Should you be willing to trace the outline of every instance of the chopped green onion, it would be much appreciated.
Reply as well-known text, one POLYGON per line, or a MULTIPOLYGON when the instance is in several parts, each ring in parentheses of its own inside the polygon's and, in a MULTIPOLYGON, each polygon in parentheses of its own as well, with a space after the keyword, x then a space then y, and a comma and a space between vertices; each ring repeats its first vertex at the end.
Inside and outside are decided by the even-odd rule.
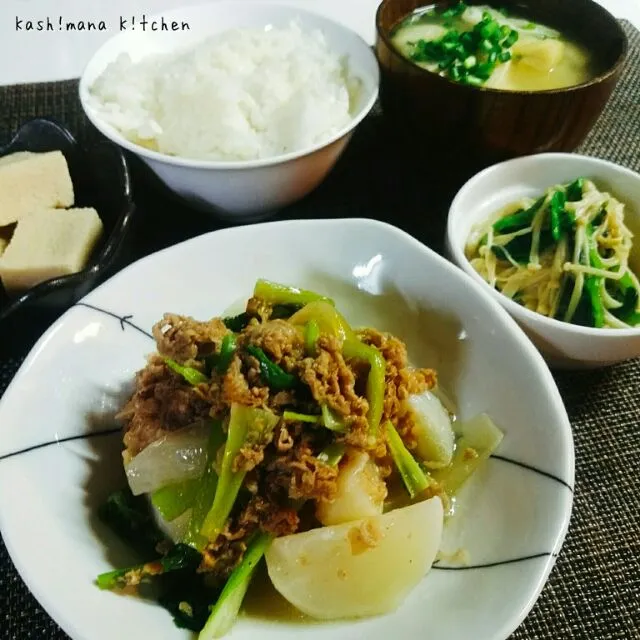
POLYGON ((460 15, 465 11, 467 7, 466 3, 459 1, 455 6, 443 11, 441 15, 443 19, 447 20, 448 19, 454 18, 460 15))
POLYGON ((481 24, 479 32, 482 37, 487 40, 491 40, 500 32, 500 28, 498 23, 492 20, 479 24, 481 24))
POLYGON ((484 83, 483 79, 476 76, 471 75, 467 75, 464 80, 467 84, 475 86, 480 86, 484 83))
POLYGON ((507 37, 502 43, 503 48, 508 48, 514 45, 515 43, 519 38, 519 33, 515 30, 511 30, 510 34, 507 37))
POLYGON ((480 48, 487 52, 492 52, 494 48, 494 46, 492 42, 486 39, 483 39, 480 44, 480 48))
POLYGON ((490 76, 494 68, 494 65, 487 63, 481 63, 476 66, 473 73, 484 80, 487 80, 490 76))

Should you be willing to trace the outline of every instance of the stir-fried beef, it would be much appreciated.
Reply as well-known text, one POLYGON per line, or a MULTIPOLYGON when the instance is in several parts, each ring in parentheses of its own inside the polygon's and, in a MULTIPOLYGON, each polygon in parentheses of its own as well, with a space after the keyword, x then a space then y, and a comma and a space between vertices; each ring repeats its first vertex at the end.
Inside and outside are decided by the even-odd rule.
POLYGON ((242 343, 256 346, 260 348, 275 362, 281 366, 287 371, 292 371, 304 355, 304 342, 300 330, 291 324, 281 319, 276 319, 260 324, 251 324, 247 326, 242 335, 242 343))
POLYGON ((200 389, 189 385, 171 371, 159 356, 151 356, 146 367, 136 375, 136 391, 118 416, 125 422, 124 442, 126 449, 126 458, 133 457, 147 446, 163 437, 169 432, 185 427, 209 415, 210 405, 200 389))
POLYGON ((217 351, 223 338, 229 331, 221 319, 217 318, 204 322, 197 321, 190 317, 173 314, 165 314, 162 320, 153 327, 153 335, 157 343, 158 352, 162 355, 182 362, 209 355, 217 351))
MULTIPOLYGON (((232 463, 233 472, 245 472, 242 492, 220 534, 205 547, 200 571, 212 573, 215 580, 223 581, 244 555, 250 535, 260 530, 278 536, 296 533, 314 513, 304 506, 336 499, 339 467, 318 457, 330 443, 368 451, 372 455, 383 478, 391 473, 392 464, 384 436, 372 437, 368 423, 370 404, 365 396, 369 366, 366 362, 345 359, 339 338, 324 333, 316 340, 313 356, 307 355, 303 329, 281 319, 271 319, 274 307, 254 297, 248 302, 246 313, 253 319, 235 335, 236 348, 222 369, 211 365, 208 360, 221 357, 223 340, 231 332, 219 318, 204 322, 168 313, 153 329, 159 355, 150 356, 147 366, 137 374, 135 392, 123 410, 125 457, 130 458, 169 432, 207 417, 226 419, 233 404, 273 412, 280 420, 262 439, 248 441, 238 452, 232 463), (262 353, 283 376, 295 376, 296 384, 271 388, 265 374, 262 353), (348 427, 345 432, 334 433, 321 424, 320 407, 325 406, 348 427), (190 383, 166 364, 165 357, 196 370, 206 381, 190 383), (308 421, 282 416, 285 410, 307 415, 308 421)), ((433 370, 409 368, 406 347, 398 338, 367 328, 357 335, 366 344, 378 348, 386 363, 382 423, 391 420, 409 448, 415 447, 414 422, 405 402, 409 396, 433 387, 437 381, 433 370)), ((380 533, 368 522, 353 530, 350 540, 355 553, 378 544, 380 533)), ((223 447, 214 466, 219 470, 223 447)))
POLYGON ((415 435, 415 422, 412 414, 407 409, 406 402, 410 395, 420 393, 435 387, 437 383, 436 371, 430 369, 410 368, 405 344, 396 337, 369 328, 360 331, 359 336, 362 341, 379 349, 386 362, 385 385, 386 384, 383 417, 383 421, 390 420, 402 437, 408 449, 414 449, 417 443, 415 435))
POLYGON ((308 385, 315 400, 320 404, 326 403, 329 407, 341 415, 354 418, 366 415, 368 408, 367 400, 363 397, 358 395, 355 390, 356 378, 353 371, 346 362, 341 351, 341 346, 337 338, 323 335, 318 339, 317 346, 318 355, 314 358, 305 358, 299 365, 301 379, 308 385))

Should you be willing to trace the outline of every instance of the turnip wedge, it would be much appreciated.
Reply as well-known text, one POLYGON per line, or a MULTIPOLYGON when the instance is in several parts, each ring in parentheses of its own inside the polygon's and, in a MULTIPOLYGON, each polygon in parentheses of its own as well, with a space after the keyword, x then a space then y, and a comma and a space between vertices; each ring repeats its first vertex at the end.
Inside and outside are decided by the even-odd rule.
POLYGON ((276 589, 290 602, 304 613, 316 618, 325 620, 371 616, 394 611, 429 571, 441 543, 443 523, 443 507, 439 496, 435 498, 377 516, 333 526, 317 528, 303 533, 276 538, 265 553, 269 575, 276 589))
POLYGON ((130 488, 134 495, 153 492, 166 486, 200 478, 204 472, 207 459, 207 443, 212 429, 221 427, 213 420, 204 420, 188 427, 172 432, 146 447, 126 464, 125 470, 130 488))
POLYGON ((456 450, 449 468, 432 471, 432 476, 449 496, 453 496, 460 490, 463 485, 482 463, 487 460, 500 444, 503 438, 503 433, 487 415, 482 413, 469 420, 462 423, 459 427, 461 434, 456 443, 456 450))
POLYGON ((439 468, 448 466, 451 462, 454 453, 455 437, 449 414, 435 394, 430 391, 426 391, 422 393, 410 396, 407 401, 408 407, 413 414, 416 426, 414 432, 417 439, 416 454, 427 468, 439 468))

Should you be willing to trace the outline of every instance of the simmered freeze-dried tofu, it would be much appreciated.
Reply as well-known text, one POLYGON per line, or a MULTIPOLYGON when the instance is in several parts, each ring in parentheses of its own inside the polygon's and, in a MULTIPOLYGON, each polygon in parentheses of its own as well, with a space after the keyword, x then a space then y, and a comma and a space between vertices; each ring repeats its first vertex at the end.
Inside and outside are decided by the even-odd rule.
POLYGON ((34 212, 49 208, 63 208, 72 206, 74 202, 73 187, 66 160, 60 151, 42 153, 19 152, 0 158, 0 227, 11 224, 34 212))
POLYGON ((91 253, 103 231, 103 225, 96 211, 92 208, 67 209, 44 209, 23 218, 18 223, 10 242, 4 253, 0 258, 0 278, 8 291, 17 292, 27 289, 51 278, 78 272, 86 266, 91 253))

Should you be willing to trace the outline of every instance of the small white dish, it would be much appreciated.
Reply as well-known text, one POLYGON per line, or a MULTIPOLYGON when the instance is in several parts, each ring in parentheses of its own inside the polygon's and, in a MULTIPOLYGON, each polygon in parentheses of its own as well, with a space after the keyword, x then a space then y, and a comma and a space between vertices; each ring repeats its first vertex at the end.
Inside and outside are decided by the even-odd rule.
POLYGON ((571 429, 559 392, 542 358, 508 314, 469 277, 404 232, 380 222, 352 219, 332 221, 292 221, 233 228, 201 236, 138 261, 99 287, 59 319, 38 342, 0 401, 0 526, 7 547, 23 579, 48 612, 73 640, 111 640, 115 638, 189 639, 189 634, 174 627, 168 612, 149 602, 99 591, 92 582, 98 574, 131 560, 118 542, 96 519, 96 510, 110 491, 123 486, 120 432, 114 432, 113 415, 129 393, 134 374, 155 346, 148 332, 165 311, 173 311, 203 319, 218 315, 249 296, 256 279, 261 277, 327 292, 352 323, 392 331, 405 340, 413 362, 438 369, 441 384, 456 404, 463 420, 485 410, 506 433, 499 451, 468 484, 458 500, 459 515, 447 526, 442 551, 468 550, 470 567, 440 562, 394 614, 352 622, 304 624, 290 620, 244 614, 233 629, 233 638, 341 640, 434 637, 450 640, 506 640, 525 617, 546 582, 567 531, 573 499, 574 455, 571 429))
MULTIPOLYGON (((597 368, 640 356, 640 328, 624 329, 601 329, 578 326, 547 317, 527 309, 492 288, 473 268, 465 255, 465 246, 473 227, 493 214, 503 206, 524 197, 537 197, 549 187, 571 181, 579 177, 587 177, 625 204, 625 222, 638 238, 640 231, 640 175, 619 165, 597 158, 566 153, 546 153, 510 160, 485 169, 473 177, 459 190, 450 207, 447 228, 447 249, 453 261, 477 282, 512 315, 539 349, 549 364, 559 368, 597 368)), ((636 240, 632 257, 632 267, 640 272, 640 251, 636 240)))
POLYGON ((132 30, 115 35, 99 48, 86 67, 79 84, 80 100, 87 116, 100 132, 117 144, 138 156, 159 178, 167 187, 197 208, 237 222, 245 222, 265 217, 277 210, 300 199, 315 189, 325 178, 345 149, 355 129, 371 110, 378 96, 379 67, 373 50, 359 35, 341 24, 311 11, 298 7, 261 1, 222 0, 194 6, 187 6, 150 17, 149 22, 163 17, 167 24, 188 22, 190 30, 174 32, 132 30), (134 62, 151 54, 171 52, 196 43, 210 36, 235 28, 274 26, 285 27, 296 19, 304 30, 322 30, 330 49, 347 59, 351 75, 360 79, 361 87, 350 123, 324 143, 280 156, 251 161, 205 161, 182 158, 152 151, 130 141, 100 117, 91 104, 89 90, 94 81, 119 54, 128 52, 134 62))

